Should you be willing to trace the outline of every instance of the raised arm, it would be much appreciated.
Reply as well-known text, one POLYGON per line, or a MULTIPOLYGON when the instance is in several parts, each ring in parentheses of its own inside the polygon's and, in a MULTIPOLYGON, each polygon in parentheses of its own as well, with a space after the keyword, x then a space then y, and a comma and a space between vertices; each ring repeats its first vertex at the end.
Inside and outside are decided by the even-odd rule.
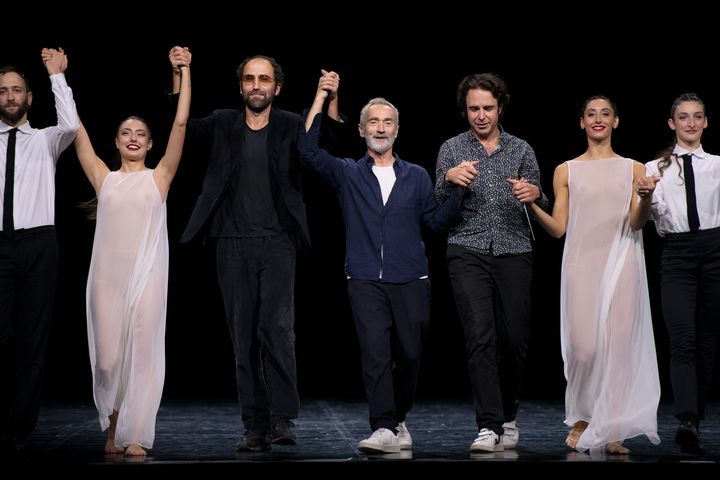
POLYGON ((80 127, 74 140, 74 144, 79 161, 87 177, 95 191, 96 195, 99 195, 100 189, 105 178, 109 171, 107 166, 96 154, 93 148, 85 127, 81 122, 80 127))
POLYGON ((327 115, 337 122, 343 123, 339 111, 339 100, 338 96, 339 84, 339 75, 334 72, 328 72, 324 70, 320 70, 323 75, 320 80, 321 88, 328 89, 328 106, 327 115))
POLYGON ((58 123, 51 128, 53 142, 50 143, 53 155, 56 159, 63 150, 72 143, 80 124, 72 92, 66 81, 64 74, 68 65, 68 59, 63 49, 42 48, 41 57, 49 75, 53 93, 55 98, 55 104, 58 123))
POLYGON ((179 77, 180 83, 179 98, 176 112, 165 153, 155 169, 154 178, 164 201, 167 196, 170 185, 176 173, 182 154, 185 137, 187 122, 189 115, 191 96, 191 84, 190 65, 192 55, 186 47, 172 47, 169 55, 173 71, 173 77, 179 77))
POLYGON ((565 234, 567 226, 569 206, 568 169, 566 163, 561 163, 555 170, 553 178, 553 184, 555 200, 551 215, 544 211, 542 207, 535 202, 531 203, 526 203, 532 210, 539 224, 552 236, 556 238, 560 238, 565 234))
MULTIPOLYGON (((97 196, 103 181, 109 170, 105 163, 96 155, 86 130, 79 120, 75 104, 69 88, 65 82, 63 74, 61 82, 56 76, 56 83, 52 84, 56 99, 56 106, 58 118, 58 130, 63 132, 62 136, 69 137, 67 145, 60 147, 64 148, 71 142, 74 134, 74 144, 79 161, 97 196), (56 86, 60 90, 55 92, 56 86)), ((41 53, 41 57, 51 78, 55 75, 62 74, 66 71, 68 63, 67 56, 62 48, 58 49, 43 48, 41 53)))

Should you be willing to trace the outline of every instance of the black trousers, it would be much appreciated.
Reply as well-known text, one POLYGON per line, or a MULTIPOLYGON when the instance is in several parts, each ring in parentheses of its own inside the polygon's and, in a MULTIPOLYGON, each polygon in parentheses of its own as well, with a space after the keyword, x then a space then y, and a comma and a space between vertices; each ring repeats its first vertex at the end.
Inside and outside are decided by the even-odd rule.
POLYGON ((514 420, 518 409, 518 399, 523 374, 530 328, 532 268, 532 253, 500 256, 483 255, 456 245, 449 245, 447 251, 448 271, 459 317, 463 327, 470 380, 472 388, 478 429, 487 428, 498 434, 503 434, 502 423, 514 420))
POLYGON ((0 232, 0 437, 11 438, 23 441, 34 429, 39 413, 44 365, 54 305, 58 271, 58 246, 53 225, 29 229, 17 230, 13 238, 8 238, 0 232))
POLYGON ((675 416, 682 420, 692 420, 697 424, 705 415, 705 404, 711 384, 717 334, 720 324, 720 228, 692 233, 667 234, 663 244, 661 289, 662 293, 662 309, 670 340, 670 370, 674 401, 675 416))
POLYGON ((297 416, 299 408, 297 385, 294 326, 294 288, 296 261, 296 250, 288 236, 281 234, 273 237, 249 238, 224 238, 216 240, 217 272, 234 349, 238 396, 244 424, 247 429, 262 430, 267 428, 271 415, 289 419, 297 416))
POLYGON ((422 349, 430 319, 430 280, 420 279, 402 284, 395 284, 349 279, 348 284, 348 293, 359 342, 364 386, 369 406, 369 420, 371 429, 385 428, 394 430, 412 408, 417 385, 422 349))

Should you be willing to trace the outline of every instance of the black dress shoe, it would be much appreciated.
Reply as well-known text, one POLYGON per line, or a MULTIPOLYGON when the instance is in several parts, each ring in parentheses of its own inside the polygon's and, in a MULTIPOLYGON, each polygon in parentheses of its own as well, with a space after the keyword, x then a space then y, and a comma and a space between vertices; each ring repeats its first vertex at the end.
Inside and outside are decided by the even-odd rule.
POLYGON ((296 437, 291 428, 294 426, 293 422, 287 419, 280 417, 274 417, 271 422, 271 435, 273 444, 286 445, 297 445, 296 437))
POLYGON ((682 454, 704 455, 707 451, 700 445, 699 434, 695 425, 690 421, 683 421, 676 432, 675 439, 676 444, 680 446, 680 450, 682 454))
POLYGON ((246 451, 257 452, 269 450, 271 449, 271 436, 264 430, 260 431, 251 429, 246 431, 244 437, 237 442, 236 451, 246 451))

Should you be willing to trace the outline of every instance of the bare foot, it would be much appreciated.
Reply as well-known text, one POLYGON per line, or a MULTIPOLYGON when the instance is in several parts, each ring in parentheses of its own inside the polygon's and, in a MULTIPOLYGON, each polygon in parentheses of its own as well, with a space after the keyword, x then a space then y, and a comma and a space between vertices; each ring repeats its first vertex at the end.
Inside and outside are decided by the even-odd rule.
POLYGON ((629 454, 630 450, 622 445, 622 443, 618 441, 612 442, 606 445, 606 452, 612 454, 616 454, 620 455, 629 454))
POLYGON ((145 450, 138 444, 134 443, 130 443, 125 452, 125 456, 146 456, 147 454, 145 450))
POLYGON ((570 430, 565 442, 567 446, 573 449, 576 449, 578 440, 587 427, 588 423, 584 421, 577 421, 570 430))
POLYGON ((112 455, 123 454, 124 449, 116 446, 114 442, 116 425, 117 421, 118 413, 117 411, 113 411, 113 413, 108 417, 110 421, 110 425, 107 431, 107 436, 106 443, 104 451, 106 455, 112 455))
MULTIPOLYGON (((108 440, 107 438, 104 451, 106 455, 120 455, 124 453, 124 449, 116 446, 113 439, 115 438, 110 438, 112 434, 108 433, 108 440)), ((114 437, 114 432, 112 436, 114 437)))

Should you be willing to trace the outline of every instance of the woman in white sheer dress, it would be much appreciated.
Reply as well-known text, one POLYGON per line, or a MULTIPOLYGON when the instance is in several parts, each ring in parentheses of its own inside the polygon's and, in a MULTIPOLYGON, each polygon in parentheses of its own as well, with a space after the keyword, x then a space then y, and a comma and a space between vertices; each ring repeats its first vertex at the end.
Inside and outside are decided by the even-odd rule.
POLYGON ((115 142, 122 163, 118 171, 111 171, 95 153, 85 129, 82 125, 75 139, 75 147, 82 167, 97 195, 97 221, 87 288, 87 311, 88 339, 93 379, 93 392, 102 430, 107 430, 105 453, 142 456, 153 446, 156 416, 162 395, 165 367, 164 342, 168 273, 168 243, 166 219, 166 197, 181 158, 190 103, 190 53, 186 48, 174 47, 169 54, 182 56, 186 64, 177 73, 183 78, 178 106, 165 153, 154 170, 145 166, 146 153, 153 147, 149 126, 140 117, 130 117, 122 122, 117 131, 115 142))
MULTIPOLYGON (((645 177, 645 168, 640 162, 618 156, 611 147, 612 132, 619 124, 616 106, 606 97, 596 96, 588 99, 583 106, 579 125, 586 132, 588 148, 581 156, 557 166, 553 180, 555 201, 551 216, 534 204, 529 204, 538 221, 549 234, 557 238, 566 235, 562 263, 561 286, 561 346, 567 383, 565 399, 567 425, 571 427, 566 443, 570 448, 621 454, 630 452, 621 442, 632 437, 645 434, 653 444, 659 443, 657 432, 657 412, 660 390, 644 259, 642 228, 649 216, 656 177, 645 177)), ((510 181, 514 189, 523 187, 521 181, 510 181)))

